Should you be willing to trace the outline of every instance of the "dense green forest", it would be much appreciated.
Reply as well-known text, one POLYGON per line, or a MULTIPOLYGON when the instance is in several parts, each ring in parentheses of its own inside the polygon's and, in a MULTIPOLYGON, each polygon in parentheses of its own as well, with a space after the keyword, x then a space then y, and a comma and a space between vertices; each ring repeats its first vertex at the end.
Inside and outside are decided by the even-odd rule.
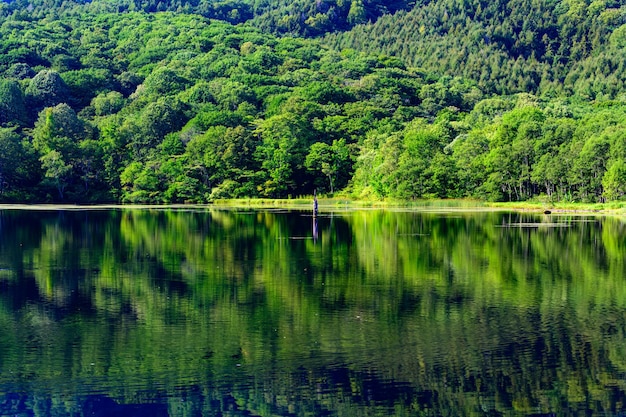
POLYGON ((427 68, 441 74, 460 76, 475 81, 484 93, 509 94, 523 92, 544 95, 548 97, 576 95, 586 99, 614 97, 623 91, 626 72, 623 57, 626 44, 626 2, 619 0, 551 0, 547 1, 507 0, 488 1, 480 0, 441 0, 427 2, 409 12, 383 17, 374 24, 358 26, 349 32, 332 34, 327 37, 328 42, 338 48, 352 48, 377 54, 382 53, 399 57, 408 65, 427 68))
POLYGON ((304 36, 314 36, 336 31, 349 29, 359 24, 373 22, 382 16, 392 14, 401 10, 407 10, 414 6, 415 1, 399 0, 318 0, 313 2, 306 0, 168 0, 117 0, 113 1, 97 0, 74 0, 70 1, 60 0, 4 0, 7 4, 5 9, 8 13, 49 14, 51 9, 58 9, 61 13, 76 5, 85 5, 93 12, 118 12, 141 11, 149 13, 170 11, 170 12, 198 14, 207 18, 226 21, 233 24, 249 22, 267 32, 279 34, 290 34, 304 36))
POLYGON ((312 194, 314 190, 357 198, 400 199, 471 197, 492 200, 529 200, 605 201, 622 199, 626 190, 626 97, 623 93, 626 38, 626 7, 615 1, 487 2, 449 0, 430 2, 332 1, 307 2, 227 1, 103 1, 0 1, 0 201, 129 202, 203 202, 232 197, 285 197, 312 194), (296 14, 298 24, 281 26, 296 14))

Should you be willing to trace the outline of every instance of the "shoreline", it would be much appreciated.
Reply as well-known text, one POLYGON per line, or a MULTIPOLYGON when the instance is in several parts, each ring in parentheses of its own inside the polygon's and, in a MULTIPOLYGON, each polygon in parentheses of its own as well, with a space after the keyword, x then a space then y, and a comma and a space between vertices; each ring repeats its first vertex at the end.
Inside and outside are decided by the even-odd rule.
MULTIPOLYGON (((392 201, 353 200, 345 198, 318 198, 320 210, 373 209, 434 210, 477 211, 484 210, 496 210, 530 212, 549 214, 560 214, 564 213, 579 214, 599 214, 626 215, 626 202, 596 203, 551 203, 529 202, 488 202, 477 200, 464 199, 444 200, 392 201)), ((17 203, 0 204, 0 210, 95 210, 118 209, 140 209, 153 210, 176 209, 237 208, 279 208, 308 209, 313 207, 313 196, 291 199, 236 199, 218 200, 204 204, 113 204, 109 203, 101 204, 65 204, 35 203, 31 204, 17 203)))

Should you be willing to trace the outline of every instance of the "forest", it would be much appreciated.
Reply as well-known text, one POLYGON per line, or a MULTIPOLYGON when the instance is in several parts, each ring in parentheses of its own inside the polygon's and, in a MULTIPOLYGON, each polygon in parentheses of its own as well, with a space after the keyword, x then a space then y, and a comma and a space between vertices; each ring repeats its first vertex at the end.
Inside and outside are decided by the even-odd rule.
POLYGON ((0 1, 0 202, 39 202, 204 203, 225 198, 289 198, 317 193, 360 199, 474 198, 493 201, 562 201, 603 202, 623 199, 626 191, 626 97, 625 93, 626 2, 605 0, 500 1, 460 0, 390 2, 359 0, 298 1, 118 0, 69 1, 51 0, 0 1))

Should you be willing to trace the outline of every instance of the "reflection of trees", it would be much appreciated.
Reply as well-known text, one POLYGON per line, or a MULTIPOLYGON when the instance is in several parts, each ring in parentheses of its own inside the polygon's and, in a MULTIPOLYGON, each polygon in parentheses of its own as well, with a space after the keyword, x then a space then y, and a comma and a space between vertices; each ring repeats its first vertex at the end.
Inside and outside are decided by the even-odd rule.
MULTIPOLYGON (((311 239, 311 218, 299 213, 210 210, 137 210, 64 212, 0 212, 0 323, 5 331, 0 340, 0 386, 7 392, 34 392, 26 398, 30 408, 52 395, 58 403, 76 392, 99 391, 120 405, 156 401, 145 396, 154 389, 169 393, 169 415, 211 414, 217 412, 271 414, 331 413, 348 415, 422 410, 423 414, 464 414, 478 410, 543 413, 567 407, 610 412, 626 400, 619 375, 626 370, 624 300, 623 224, 619 219, 569 217, 545 218, 527 214, 447 214, 377 211, 341 213, 318 219, 319 239, 311 239), (566 223, 570 227, 549 227, 533 223, 566 223)), ((94 407, 92 396, 80 404, 64 405, 68 409, 94 407)))
MULTIPOLYGON (((529 215, 504 215, 498 214, 468 215, 443 221, 440 215, 406 214, 410 221, 398 220, 397 214, 376 213, 384 219, 378 221, 368 217, 367 222, 382 230, 357 226, 353 231, 373 233, 380 252, 395 260, 388 271, 382 270, 383 280, 403 277, 410 290, 419 295, 410 323, 414 331, 403 330, 404 341, 397 347, 415 346, 416 357, 405 356, 410 362, 401 368, 409 371, 409 375, 394 374, 394 378, 424 383, 424 379, 410 373, 420 368, 430 381, 425 386, 440 386, 437 392, 452 395, 445 402, 462 406, 471 392, 498 408, 532 412, 560 409, 565 404, 580 404, 585 409, 597 410, 610 408, 616 398, 623 398, 624 385, 615 386, 615 371, 623 360, 616 360, 615 347, 622 338, 626 322, 619 312, 625 292, 621 283, 624 271, 619 250, 613 250, 613 261, 608 248, 618 246, 624 235, 614 219, 596 219, 591 223, 580 217, 566 217, 549 220, 570 224, 568 228, 547 226, 525 227, 518 224, 548 221, 529 215), (390 235, 422 233, 425 223, 431 238, 413 237, 408 241, 390 235), (503 223, 511 227, 492 227, 503 223)), ((380 357, 381 369, 393 369, 394 361, 380 357)), ((369 256, 359 256, 369 267, 380 258, 369 256)), ((357 235, 354 240, 360 242, 372 241, 357 235)))

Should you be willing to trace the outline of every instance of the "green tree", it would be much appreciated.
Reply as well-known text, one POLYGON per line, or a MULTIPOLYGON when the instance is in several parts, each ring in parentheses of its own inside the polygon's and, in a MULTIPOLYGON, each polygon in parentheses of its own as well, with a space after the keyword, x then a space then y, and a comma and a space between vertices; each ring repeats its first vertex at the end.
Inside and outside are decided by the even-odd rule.
MULTIPOLYGON (((609 158, 610 143, 607 136, 602 134, 593 136, 585 140, 579 153, 572 164, 571 170, 569 175, 578 195, 581 200, 587 202, 592 202, 602 198, 602 194, 603 179, 605 175, 607 162, 609 158)), ((610 177, 619 178, 615 176, 619 173, 619 164, 607 180, 607 186, 610 177)))
POLYGON ((493 137, 490 142, 490 150, 486 160, 486 166, 489 174, 488 187, 493 198, 499 199, 497 189, 506 194, 508 200, 525 200, 534 194, 534 185, 532 181, 532 172, 536 157, 534 152, 535 142, 541 137, 544 115, 541 110, 533 106, 523 106, 506 113, 498 125, 493 137))
POLYGON ((104 144, 97 140, 87 139, 79 142, 78 156, 73 162, 77 175, 81 182, 82 186, 82 193, 88 200, 110 199, 106 185, 105 154, 104 144))
POLYGON ((25 164, 27 152, 22 148, 21 138, 14 129, 0 128, 0 198, 3 198, 7 192, 14 191, 23 183, 26 172, 23 171, 29 167, 25 164))
POLYGON ((6 80, 2 79, 0 82, 0 126, 4 126, 8 124, 19 125, 24 125, 27 121, 27 116, 24 93, 22 91, 17 81, 13 80, 6 80))
POLYGON ((441 124, 428 124, 424 119, 416 119, 407 126, 404 131, 403 149, 398 161, 398 171, 396 175, 399 180, 397 187, 394 193, 396 197, 412 199, 423 197, 431 192, 431 186, 429 168, 435 155, 443 150, 444 145, 448 142, 448 132, 441 124))
POLYGON ((61 153, 55 150, 51 150, 45 154, 40 158, 45 174, 46 179, 52 182, 56 187, 60 200, 64 200, 64 193, 71 180, 73 172, 73 167, 65 161, 61 153))
POLYGON ((554 153, 549 152, 541 155, 533 168, 532 177, 532 181, 544 190, 551 201, 564 199, 567 194, 567 178, 569 170, 570 157, 561 152, 554 153))
POLYGON ((198 179, 188 175, 187 167, 188 165, 185 149, 179 134, 173 133, 167 135, 164 140, 159 146, 159 154, 158 175, 163 185, 164 191, 162 197, 164 202, 171 203, 204 202, 205 195, 206 191, 198 179))
POLYGON ((147 94, 154 97, 160 97, 169 95, 173 95, 185 89, 188 82, 185 78, 179 75, 177 71, 166 67, 159 67, 151 72, 146 78, 143 83, 146 95, 147 94))
POLYGON ((336 186, 344 186, 351 175, 351 156, 349 148, 343 139, 336 140, 330 145, 323 142, 317 142, 311 145, 309 152, 306 157, 305 164, 308 170, 315 173, 320 172, 327 177, 330 189, 330 193, 333 194, 336 186))
POLYGON ((280 114, 261 121, 258 126, 257 133, 262 141, 256 149, 255 155, 264 171, 266 178, 260 190, 263 195, 270 197, 285 197, 289 193, 303 186, 304 178, 304 164, 307 152, 310 145, 310 125, 304 117, 305 113, 294 113, 290 112, 280 114))
POLYGON ((626 193, 626 163, 622 160, 615 160, 608 168, 602 179, 603 194, 602 195, 606 201, 623 200, 626 193))
POLYGON ((124 106, 126 102, 122 94, 116 91, 111 91, 107 93, 101 93, 99 94, 91 100, 91 105, 93 109, 96 116, 105 116, 113 114, 121 110, 124 106))
POLYGON ((475 128, 466 134, 459 135, 447 148, 452 150, 452 155, 458 178, 457 190, 460 196, 471 196, 484 198, 485 196, 480 194, 487 179, 486 166, 486 158, 489 152, 489 137, 492 133, 487 126, 483 128, 475 128))
POLYGON ((111 90, 113 86, 112 75, 109 70, 97 68, 83 69, 65 72, 61 76, 66 85, 71 96, 74 104, 77 108, 81 108, 87 106, 93 98, 100 93, 111 90))
POLYGON ((78 142, 88 137, 89 133, 86 125, 67 104, 60 104, 53 107, 48 107, 41 112, 33 130, 33 147, 43 154, 53 150, 59 151, 69 161, 75 157, 78 146, 78 142))
POLYGON ((355 25, 365 23, 367 22, 367 14, 362 0, 352 0, 348 14, 347 20, 350 25, 355 25))
POLYGON ((428 178, 428 193, 438 198, 454 198, 460 196, 459 187, 459 183, 457 167, 454 160, 451 155, 447 155, 439 150, 432 158, 429 166, 425 172, 425 177, 428 178))
POLYGON ((253 91, 247 86, 237 81, 221 79, 217 78, 209 83, 209 89, 216 103, 224 109, 232 111, 236 110, 240 104, 244 102, 255 103, 256 99, 253 91))
POLYGON ((68 102, 70 97, 68 87, 57 71, 52 70, 42 70, 33 77, 26 89, 26 99, 29 107, 38 111, 45 107, 49 107, 68 102))
POLYGON ((158 163, 153 162, 145 164, 137 161, 131 163, 121 172, 120 177, 121 184, 123 188, 122 201, 131 203, 164 202, 159 197, 163 191, 164 184, 159 180, 158 171, 158 163))
POLYGON ((132 158, 136 160, 140 160, 148 157, 157 146, 163 141, 167 134, 176 132, 182 128, 187 121, 187 117, 185 113, 185 105, 178 99, 165 97, 149 103, 143 108, 139 114, 133 114, 127 121, 127 126, 130 131, 131 140, 130 145, 132 152, 132 158))
POLYGON ((60 104, 54 107, 48 107, 41 112, 32 133, 33 137, 32 145, 41 154, 41 162, 45 172, 46 183, 54 185, 61 200, 65 199, 65 193, 69 186, 82 177, 84 185, 89 182, 88 178, 101 167, 94 163, 94 158, 100 160, 100 155, 91 153, 97 148, 91 147, 81 151, 81 144, 91 136, 90 130, 85 122, 83 122, 67 104, 60 104), (87 168, 91 165, 95 168, 87 168))
POLYGON ((372 138, 381 143, 376 145, 372 166, 372 172, 369 181, 369 185, 377 196, 382 198, 398 196, 399 185, 401 181, 399 167, 399 161, 403 150, 403 143, 401 133, 394 133, 389 135, 385 134, 372 138))

